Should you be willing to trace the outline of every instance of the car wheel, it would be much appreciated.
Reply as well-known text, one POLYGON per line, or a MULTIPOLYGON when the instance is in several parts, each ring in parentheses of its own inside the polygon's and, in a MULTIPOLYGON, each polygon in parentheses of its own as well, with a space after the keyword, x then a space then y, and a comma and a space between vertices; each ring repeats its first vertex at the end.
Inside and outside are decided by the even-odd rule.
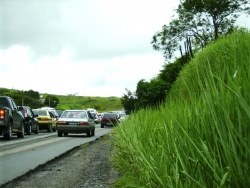
POLYGON ((32 130, 30 129, 32 129, 32 125, 30 123, 27 128, 27 131, 26 131, 28 135, 31 135, 32 130))
POLYGON ((52 128, 51 124, 50 124, 47 129, 47 132, 52 132, 52 128))
POLYGON ((93 129, 91 133, 93 137, 94 135, 95 137, 95 129, 93 129))
POLYGON ((58 137, 62 137, 62 132, 58 131, 58 137))
POLYGON ((39 126, 37 125, 36 127, 35 134, 38 134, 39 132, 39 126))
POLYGON ((90 129, 87 133, 87 137, 91 137, 91 131, 90 129))
POLYGON ((68 136, 68 133, 64 133, 64 136, 68 136))
POLYGON ((3 136, 5 140, 11 140, 12 136, 12 123, 9 123, 8 132, 9 133, 4 133, 3 136))
POLYGON ((105 125, 101 124, 101 128, 104 128, 104 126, 105 125))
POLYGON ((18 138, 23 138, 25 133, 25 129, 22 121, 21 123, 21 132, 18 132, 17 135, 18 138))

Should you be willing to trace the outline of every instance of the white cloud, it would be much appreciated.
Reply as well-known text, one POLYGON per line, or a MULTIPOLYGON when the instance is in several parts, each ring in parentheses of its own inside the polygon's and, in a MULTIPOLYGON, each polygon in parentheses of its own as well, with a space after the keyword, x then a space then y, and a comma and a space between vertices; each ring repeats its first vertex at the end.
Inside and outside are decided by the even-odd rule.
POLYGON ((23 90, 34 90, 42 93, 59 94, 63 95, 75 93, 79 95, 92 96, 116 96, 121 97, 127 88, 134 92, 139 80, 144 79, 148 80, 156 76, 162 68, 164 63, 164 59, 161 52, 154 51, 150 43, 153 35, 162 28, 163 24, 168 24, 173 14, 173 8, 178 6, 179 0, 83 0, 0 0, 0 9, 1 14, 0 21, 1 28, 0 41, 0 69, 1 77, 7 79, 1 82, 1 87, 12 88, 23 90))

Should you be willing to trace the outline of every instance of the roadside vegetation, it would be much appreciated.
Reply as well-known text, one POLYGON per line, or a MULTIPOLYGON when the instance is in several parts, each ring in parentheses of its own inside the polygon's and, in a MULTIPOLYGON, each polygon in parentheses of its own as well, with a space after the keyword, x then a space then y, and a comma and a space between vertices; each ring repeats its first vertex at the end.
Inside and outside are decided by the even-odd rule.
POLYGON ((250 116, 250 32, 242 29, 220 38, 216 41, 207 45, 203 51, 196 52, 193 59, 183 68, 168 94, 165 102, 160 105, 158 109, 154 108, 143 108, 130 115, 127 119, 114 129, 114 139, 113 146, 118 150, 113 155, 114 166, 124 175, 114 184, 119 187, 197 187, 250 187, 250 130, 249 126, 250 116))

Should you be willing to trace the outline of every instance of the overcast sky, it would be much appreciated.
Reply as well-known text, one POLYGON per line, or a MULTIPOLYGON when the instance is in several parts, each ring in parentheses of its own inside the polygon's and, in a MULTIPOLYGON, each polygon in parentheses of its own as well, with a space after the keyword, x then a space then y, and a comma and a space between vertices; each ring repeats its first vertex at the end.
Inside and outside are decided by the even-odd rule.
MULTIPOLYGON (((156 76, 162 68, 164 64, 164 59, 162 53, 155 51, 150 43, 153 35, 162 28, 163 25, 169 23, 173 14, 173 8, 177 8, 179 0, 0 0, 0 73, 1 77, 0 86, 5 88, 23 90, 33 90, 42 93, 56 94, 60 95, 75 94, 82 96, 113 96, 122 97, 126 87, 131 91, 135 91, 138 81, 142 79, 148 80, 156 76)), ((240 22, 243 26, 249 24, 246 18, 242 18, 240 22)))

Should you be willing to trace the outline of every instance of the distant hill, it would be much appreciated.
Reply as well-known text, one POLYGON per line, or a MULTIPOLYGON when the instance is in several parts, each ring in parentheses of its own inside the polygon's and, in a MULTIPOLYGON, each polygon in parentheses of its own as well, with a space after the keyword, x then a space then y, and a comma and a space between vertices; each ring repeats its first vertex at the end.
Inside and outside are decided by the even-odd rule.
MULTIPOLYGON (((119 110, 123 109, 120 98, 112 96, 111 97, 107 97, 89 96, 71 96, 73 95, 68 96, 58 95, 54 95, 58 97, 60 102, 58 106, 55 108, 64 110, 67 109, 79 109, 94 108, 100 112, 110 111, 119 110)), ((46 97, 46 94, 43 94, 44 97, 46 97)))
POLYGON ((120 98, 113 96, 108 97, 88 96, 79 96, 69 95, 63 96, 65 95, 59 95, 44 93, 40 93, 36 91, 31 91, 36 94, 36 97, 28 97, 26 93, 28 91, 12 89, 4 88, 0 88, 0 95, 4 95, 8 96, 13 97, 17 105, 30 105, 28 106, 35 104, 32 108, 36 108, 38 106, 44 106, 43 102, 47 95, 51 95, 56 96, 59 100, 59 105, 55 108, 64 110, 69 109, 78 109, 95 108, 99 112, 114 111, 123 109, 120 98), (40 99, 39 96, 43 96, 40 99))

